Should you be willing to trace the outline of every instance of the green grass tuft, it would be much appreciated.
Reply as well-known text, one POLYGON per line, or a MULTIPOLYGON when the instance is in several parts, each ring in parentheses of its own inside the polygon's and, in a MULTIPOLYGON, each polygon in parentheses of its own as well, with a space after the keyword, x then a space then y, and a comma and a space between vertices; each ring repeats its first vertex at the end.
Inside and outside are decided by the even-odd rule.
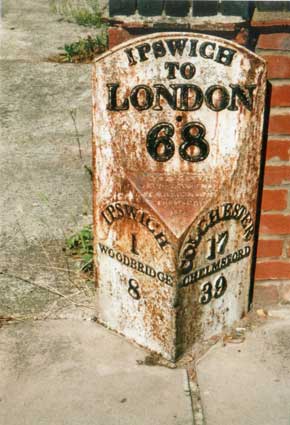
POLYGON ((91 226, 86 226, 75 234, 66 240, 66 245, 72 252, 73 256, 79 256, 81 260, 81 271, 88 272, 86 273, 92 272, 93 268, 93 234, 91 226))
POLYGON ((50 5, 52 12, 56 13, 62 16, 67 20, 71 22, 74 22, 80 25, 98 28, 102 28, 104 26, 101 20, 101 14, 99 8, 98 0, 50 0, 50 5))
POLYGON ((69 44, 65 44, 64 48, 65 52, 65 57, 66 61, 71 62, 82 62, 91 61, 98 54, 104 52, 107 48, 107 39, 106 35, 98 35, 94 37, 88 35, 87 38, 80 39, 79 41, 69 44))

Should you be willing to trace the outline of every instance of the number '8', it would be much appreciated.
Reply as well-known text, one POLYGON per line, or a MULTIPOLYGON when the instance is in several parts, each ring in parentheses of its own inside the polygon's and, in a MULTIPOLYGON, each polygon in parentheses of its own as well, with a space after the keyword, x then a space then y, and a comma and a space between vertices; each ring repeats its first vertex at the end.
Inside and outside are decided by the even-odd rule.
MULTIPOLYGON (((196 162, 203 161, 209 155, 209 144, 204 138, 206 131, 204 126, 198 122, 189 122, 182 127, 181 131, 181 135, 183 142, 179 147, 179 153, 182 159, 191 162, 196 162)), ((146 145, 148 152, 153 159, 159 162, 165 162, 173 157, 175 150, 175 146, 173 140, 170 138, 175 134, 175 129, 173 125, 165 122, 161 122, 152 127, 148 133, 146 145)))

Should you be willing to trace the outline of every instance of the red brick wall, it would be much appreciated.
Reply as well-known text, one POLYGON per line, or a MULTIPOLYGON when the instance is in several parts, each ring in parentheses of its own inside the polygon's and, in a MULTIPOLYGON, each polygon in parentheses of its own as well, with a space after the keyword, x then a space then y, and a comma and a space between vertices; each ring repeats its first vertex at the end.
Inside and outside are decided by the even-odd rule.
POLYGON ((290 303, 290 33, 273 33, 271 34, 261 34, 259 37, 256 52, 267 60, 268 68, 268 78, 272 86, 271 102, 264 181, 257 261, 255 278, 256 282, 254 299, 256 303, 265 305, 276 303, 290 303))

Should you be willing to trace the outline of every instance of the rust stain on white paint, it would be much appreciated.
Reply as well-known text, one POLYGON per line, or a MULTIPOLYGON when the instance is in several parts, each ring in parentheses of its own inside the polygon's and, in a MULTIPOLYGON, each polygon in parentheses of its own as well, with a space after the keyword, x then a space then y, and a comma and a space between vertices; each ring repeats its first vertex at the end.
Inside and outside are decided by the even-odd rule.
POLYGON ((136 39, 121 45, 96 60, 93 73, 93 133, 95 261, 97 272, 98 297, 97 306, 99 320, 128 337, 172 360, 198 339, 210 337, 240 318, 247 308, 252 257, 260 158, 266 76, 264 61, 255 54, 232 42, 212 36, 190 33, 161 33, 136 39))

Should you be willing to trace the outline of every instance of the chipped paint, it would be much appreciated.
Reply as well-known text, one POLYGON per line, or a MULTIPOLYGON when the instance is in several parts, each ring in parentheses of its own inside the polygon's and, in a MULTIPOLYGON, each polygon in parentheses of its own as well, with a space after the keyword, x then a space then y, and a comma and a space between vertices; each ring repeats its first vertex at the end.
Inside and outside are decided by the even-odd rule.
POLYGON ((188 33, 163 33, 139 38, 118 46, 96 60, 93 73, 93 138, 95 262, 97 274, 97 308, 99 320, 132 340, 173 360, 192 343, 215 334, 241 317, 247 308, 253 247, 265 88, 265 63, 258 56, 235 43, 207 35, 188 33))

